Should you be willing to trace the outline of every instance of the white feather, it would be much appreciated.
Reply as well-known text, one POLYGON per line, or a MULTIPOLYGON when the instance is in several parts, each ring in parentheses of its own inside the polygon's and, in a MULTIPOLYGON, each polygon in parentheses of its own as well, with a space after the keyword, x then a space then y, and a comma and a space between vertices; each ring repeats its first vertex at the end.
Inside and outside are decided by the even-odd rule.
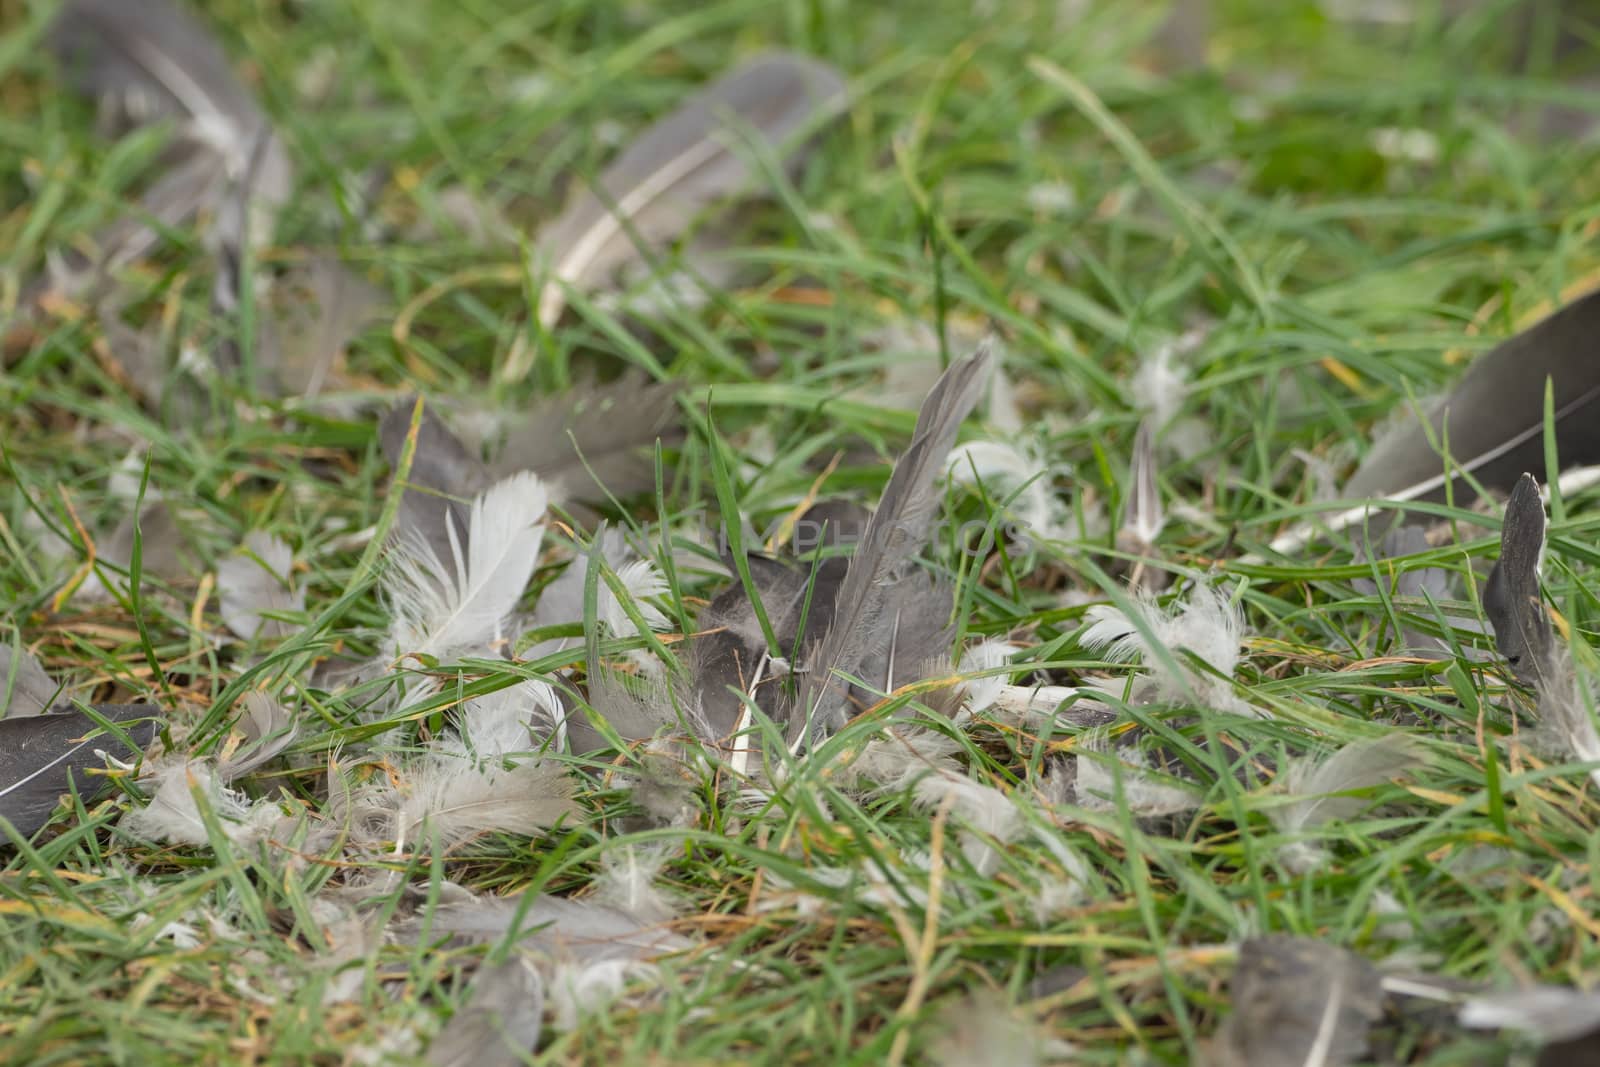
MULTIPOLYGON (((1021 650, 1019 646, 1004 641, 989 639, 963 650, 959 666, 961 673, 972 673, 998 670, 1009 665, 1012 656, 1021 650)), ((970 678, 964 685, 964 703, 967 714, 978 714, 992 707, 1007 688, 1010 675, 1003 673, 970 678)))
POLYGON ((148 806, 130 809, 122 822, 123 828, 132 835, 156 843, 207 845, 209 841, 201 811, 196 800, 196 791, 202 796, 226 837, 234 844, 241 845, 265 839, 282 816, 275 803, 268 799, 252 801, 242 794, 228 788, 207 761, 179 757, 157 763, 148 778, 156 786, 148 806))
POLYGON ((394 617, 392 639, 397 654, 418 653, 443 659, 481 649, 500 636, 502 627, 525 590, 538 560, 547 501, 546 489, 534 474, 522 471, 496 484, 473 500, 465 554, 452 525, 452 561, 441 561, 421 540, 403 543, 394 557, 385 582, 394 617))
POLYGON ((531 760, 509 769, 495 761, 484 762, 446 752, 432 752, 407 771, 400 789, 395 831, 397 851, 428 828, 438 835, 442 845, 448 848, 478 833, 500 832, 531 836, 578 811, 573 800, 574 783, 561 764, 531 760))
POLYGON ((258 529, 247 535, 239 553, 224 560, 217 565, 217 585, 220 613, 227 628, 242 640, 285 637, 299 629, 298 625, 271 616, 305 611, 305 593, 292 582, 293 550, 281 539, 258 529))
POLYGON ((668 857, 666 848, 660 846, 627 845, 608 849, 601 856, 602 867, 595 884, 595 900, 620 910, 644 923, 661 923, 673 917, 678 910, 671 896, 657 885, 657 878, 668 857))
MULTIPOLYGON (((1148 770, 1148 759, 1141 750, 1129 748, 1097 758, 1085 755, 1076 758, 1076 799, 1079 806, 1092 811, 1113 812, 1117 810, 1117 777, 1121 778, 1121 788, 1129 810, 1136 815, 1151 816, 1175 814, 1192 810, 1200 806, 1202 798, 1194 789, 1158 778, 1148 770), (1119 769, 1111 766, 1112 759, 1120 764, 1119 769)), ((1098 750, 1086 746, 1086 753, 1098 750)))
MULTIPOLYGON (((652 630, 659 631, 669 629, 671 625, 663 612, 648 602, 649 598, 661 597, 669 590, 665 578, 651 560, 635 559, 616 568, 616 574, 639 615, 652 630)), ((621 636, 639 636, 641 632, 626 612, 609 585, 603 582, 599 590, 597 611, 612 633, 621 636)))
POLYGON ((564 719, 561 703, 550 683, 528 678, 518 684, 464 702, 458 724, 460 739, 467 751, 482 760, 501 759, 515 753, 528 753, 539 747, 544 739, 557 732, 564 719))
POLYGON ((1104 651, 1108 659, 1142 662, 1152 671, 1158 698, 1170 700, 1192 695, 1212 708, 1246 714, 1251 710, 1236 697, 1229 682, 1240 661, 1243 636, 1243 615, 1218 588, 1201 582, 1163 612, 1146 594, 1133 597, 1130 602, 1142 627, 1120 609, 1107 605, 1095 605, 1085 614, 1089 624, 1079 635, 1079 643, 1089 650, 1104 651), (1153 656, 1151 642, 1173 654, 1187 649, 1213 670, 1215 675, 1194 670, 1181 656, 1153 656))

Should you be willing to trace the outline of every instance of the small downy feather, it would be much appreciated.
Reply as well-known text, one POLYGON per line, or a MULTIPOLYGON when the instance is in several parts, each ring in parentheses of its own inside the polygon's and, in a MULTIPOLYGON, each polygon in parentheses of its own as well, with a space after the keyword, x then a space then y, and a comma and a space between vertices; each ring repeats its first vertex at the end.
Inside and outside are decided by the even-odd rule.
POLYGON ((1248 940, 1241 945, 1230 991, 1233 1010, 1216 1035, 1212 1048, 1216 1067, 1334 1067, 1363 1062, 1368 1053, 1370 1029, 1384 1011, 1379 974, 1370 964, 1344 949, 1310 939, 1276 935, 1248 940))
POLYGON ((220 612, 227 628, 243 641, 281 639, 297 631, 300 626, 279 616, 303 613, 305 606, 305 593, 292 580, 293 551, 285 541, 263 531, 253 531, 247 535, 238 553, 218 564, 217 571, 217 588, 220 612))
MULTIPOLYGON (((811 132, 844 104, 844 85, 839 73, 821 62, 794 54, 772 53, 756 57, 703 90, 646 131, 600 174, 595 192, 585 191, 537 237, 535 255, 549 279, 539 295, 538 320, 547 329, 555 324, 566 304, 565 287, 590 288, 645 246, 659 245, 679 237, 703 207, 732 195, 750 192, 761 171, 751 166, 740 136, 747 130, 791 167, 802 158, 795 138, 811 132)), ((507 366, 507 377, 520 378, 527 366, 507 366)))
POLYGON ((249 845, 265 839, 283 815, 270 797, 253 801, 227 786, 222 774, 209 761, 178 756, 163 759, 160 765, 145 771, 154 786, 148 805, 130 809, 122 821, 123 830, 146 841, 202 846, 209 843, 205 821, 194 793, 200 793, 223 835, 234 845, 249 845))
POLYGON ((75 788, 87 804, 100 794, 108 782, 91 772, 104 766, 106 758, 129 758, 153 741, 157 726, 156 708, 149 705, 93 705, 96 714, 122 727, 137 748, 129 749, 114 735, 101 732, 93 719, 82 711, 72 710, 26 717, 0 719, 0 817, 9 822, 21 836, 30 837, 46 824, 60 797, 75 788))
POLYGON ((995 358, 987 342, 972 355, 952 364, 931 390, 921 410, 911 444, 896 463, 886 488, 849 563, 836 599, 831 624, 809 663, 798 706, 789 726, 789 744, 795 745, 817 730, 830 731, 844 722, 846 700, 841 677, 856 675, 873 650, 868 643, 902 568, 926 545, 937 501, 935 479, 944 472, 960 425, 978 401, 995 358))
POLYGON ((1157 463, 1154 428, 1149 418, 1140 424, 1134 443, 1130 475, 1132 490, 1124 507, 1123 527, 1118 536, 1119 547, 1131 552, 1148 552, 1166 523, 1157 478, 1157 463))
POLYGON ((1244 624, 1242 614, 1221 590, 1201 581, 1163 612, 1149 595, 1140 592, 1130 601, 1138 618, 1132 618, 1112 605, 1095 605, 1085 614, 1089 624, 1078 638, 1084 649, 1103 652, 1113 660, 1142 662, 1152 673, 1157 698, 1171 700, 1193 696, 1217 710, 1249 713, 1228 683, 1240 663, 1244 624), (1214 670, 1216 676, 1194 670, 1175 652, 1186 649, 1214 670), (1167 655, 1158 654, 1157 648, 1167 650, 1167 655))
POLYGON ((237 746, 217 763, 217 774, 223 781, 228 782, 249 773, 279 755, 296 737, 299 726, 290 710, 265 692, 247 692, 242 699, 243 711, 236 723, 235 730, 239 739, 237 746))
POLYGON ((1103 742, 1091 741, 1084 744, 1084 753, 1075 758, 1076 779, 1074 785, 1076 804, 1090 811, 1113 812, 1119 809, 1118 792, 1129 810, 1134 816, 1149 817, 1180 814, 1200 807, 1204 799, 1197 789, 1156 773, 1149 767, 1149 758, 1142 750, 1132 747, 1112 749, 1103 742))
POLYGON ((402 789, 407 791, 397 811, 396 841, 405 844, 432 830, 445 848, 478 834, 500 832, 530 836, 579 811, 573 799, 576 784, 561 764, 531 759, 508 769, 498 760, 481 761, 462 755, 439 752, 425 756, 406 771, 402 789))
POLYGON ((467 895, 439 906, 429 915, 406 919, 392 925, 390 930, 403 943, 416 944, 424 937, 450 944, 496 943, 505 939, 516 926, 520 946, 561 961, 596 963, 620 960, 642 960, 688 948, 691 943, 660 926, 657 922, 634 916, 614 906, 539 893, 531 897, 496 897, 467 895))
POLYGON ((525 590, 536 565, 544 529, 546 493, 536 476, 525 472, 495 484, 474 499, 465 528, 457 529, 453 516, 446 523, 450 554, 442 559, 434 553, 431 541, 412 537, 398 546, 384 580, 394 615, 392 638, 397 655, 415 653, 442 658, 482 648, 501 636, 502 627, 525 590))
POLYGON ((531 959, 519 952, 497 965, 481 967, 463 993, 462 1004, 429 1045, 423 1061, 430 1067, 516 1067, 525 1063, 538 1047, 545 1008, 544 981, 531 959))
MULTIPOLYGON (((1284 789, 1295 802, 1269 810, 1269 816, 1281 831, 1294 834, 1318 829, 1334 822, 1347 820, 1360 813, 1369 802, 1365 799, 1341 794, 1378 787, 1407 772, 1422 761, 1421 747, 1406 734, 1390 733, 1377 738, 1351 742, 1321 759, 1308 758, 1291 762, 1283 772, 1284 789)), ((1326 856, 1316 846, 1306 842, 1292 842, 1279 855, 1290 869, 1302 874, 1319 866, 1326 856)))
POLYGON ((57 699, 61 689, 48 675, 36 659, 21 646, 0 645, 0 719, 8 718, 17 719, 39 715, 47 711, 57 699))
MULTIPOLYGON (((1510 492, 1523 471, 1544 469, 1544 419, 1546 382, 1552 390, 1556 449, 1563 470, 1600 463, 1600 364, 1593 359, 1593 338, 1600 327, 1600 293, 1592 291, 1477 357, 1459 383, 1422 423, 1412 419, 1374 446, 1343 489, 1346 499, 1379 498, 1399 503, 1413 501, 1442 502, 1450 490, 1458 503, 1469 503, 1472 491, 1462 475, 1468 474, 1490 491, 1510 492), (1447 443, 1453 459, 1448 470, 1433 442, 1447 443)), ((1272 551, 1287 555, 1297 553, 1318 536, 1339 531, 1366 520, 1368 509, 1360 506, 1295 529, 1273 541, 1272 551)))

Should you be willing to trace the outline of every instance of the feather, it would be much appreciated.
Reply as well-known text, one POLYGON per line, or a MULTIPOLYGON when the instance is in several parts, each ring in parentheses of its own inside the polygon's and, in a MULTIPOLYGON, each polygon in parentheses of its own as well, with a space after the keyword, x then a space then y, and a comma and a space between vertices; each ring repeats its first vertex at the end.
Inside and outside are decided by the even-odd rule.
POLYGON ((197 793, 204 798, 204 804, 226 838, 235 845, 248 845, 265 839, 283 816, 271 798, 254 800, 228 787, 219 770, 208 761, 176 757, 146 770, 146 777, 155 785, 148 805, 130 809, 122 820, 122 828, 131 835, 151 842, 205 846, 210 840, 197 793))
POLYGON ((1343 746, 1321 760, 1310 759, 1294 761, 1283 772, 1286 792, 1297 799, 1293 803, 1272 810, 1272 819, 1282 830, 1293 831, 1315 829, 1337 821, 1345 821, 1360 813, 1369 804, 1364 798, 1344 796, 1339 794, 1378 787, 1402 775, 1422 762, 1423 756, 1419 745, 1406 734, 1390 733, 1377 738, 1354 742, 1343 746))
MULTIPOLYGON (((1402 570, 1392 566, 1379 566, 1378 572, 1388 583, 1385 589, 1395 597, 1416 601, 1430 600, 1437 602, 1445 599, 1450 593, 1450 571, 1438 566, 1418 567, 1402 570)), ((1425 552, 1430 548, 1425 529, 1416 525, 1402 525, 1389 530, 1381 540, 1371 557, 1375 562, 1384 563, 1425 552)), ((1400 644, 1403 649, 1425 652, 1438 649, 1442 646, 1439 640, 1406 628, 1400 635, 1400 644)), ((1352 581, 1352 586, 1360 595, 1377 596, 1379 592, 1378 581, 1361 577, 1352 581)), ((1365 558, 1367 553, 1363 551, 1358 558, 1365 558)))
POLYGON ((1495 633, 1497 647, 1517 677, 1527 683, 1536 680, 1545 667, 1555 639, 1542 603, 1539 580, 1546 539, 1546 516, 1536 480, 1526 472, 1518 480, 1507 503, 1501 538, 1501 553, 1482 590, 1482 605, 1495 633))
POLYGON ((978 401, 994 359, 987 342, 972 355, 953 364, 932 388, 921 410, 910 446, 897 462, 877 508, 867 524, 841 584, 829 628, 808 664, 810 670, 801 691, 799 712, 790 724, 790 744, 808 736, 812 730, 833 730, 844 722, 844 695, 840 677, 856 674, 872 650, 866 645, 888 601, 887 590, 929 538, 936 503, 935 480, 944 471, 960 425, 978 401))
MULTIPOLYGON (((425 407, 419 424, 415 449, 396 526, 396 539, 402 543, 420 541, 429 545, 435 558, 445 561, 452 557, 452 527, 457 538, 468 533, 470 517, 468 502, 493 481, 483 463, 425 407)), ((415 399, 397 404, 380 422, 379 435, 382 450, 391 468, 397 468, 408 437, 415 399)))
MULTIPOLYGON (((1389 733, 1378 738, 1354 742, 1340 748, 1322 759, 1304 759, 1291 762, 1282 773, 1285 790, 1294 800, 1289 804, 1268 810, 1269 817, 1278 828, 1288 834, 1301 834, 1356 817, 1369 803, 1365 798, 1341 795, 1380 786, 1407 772, 1422 761, 1422 754, 1416 742, 1405 734, 1389 733)), ((1279 851, 1286 868, 1303 875, 1325 863, 1327 855, 1313 843, 1296 840, 1279 851)))
POLYGON ((1102 742, 1091 741, 1083 745, 1084 754, 1075 758, 1074 798, 1079 806, 1091 811, 1117 812, 1119 793, 1131 814, 1142 817, 1174 815, 1193 810, 1201 806, 1203 798, 1195 787, 1158 774, 1149 767, 1149 757, 1137 748, 1124 748, 1114 753, 1104 751, 1102 742))
POLYGON ((294 740, 298 730, 298 723, 286 707, 264 692, 248 692, 241 700, 244 710, 234 726, 239 738, 239 745, 217 763, 217 775, 223 782, 230 782, 258 768, 277 756, 294 740))
POLYGON ((1458 1010, 1458 1020, 1462 1026, 1472 1029, 1514 1030, 1529 1033, 1549 1042, 1568 1042, 1600 1031, 1600 993, 1560 987, 1540 986, 1528 989, 1474 994, 1463 1001, 1458 1010))
POLYGON ((508 769, 495 760, 481 763, 476 759, 442 752, 429 754, 406 772, 403 788, 408 790, 397 812, 396 839, 400 844, 414 839, 423 826, 433 829, 446 849, 477 834, 498 832, 532 836, 579 811, 573 799, 575 783, 559 763, 530 760, 508 769))
POLYGON ((516 931, 518 945, 560 961, 595 963, 619 960, 641 960, 689 948, 689 941, 649 921, 612 906, 544 894, 519 897, 470 897, 439 905, 431 914, 402 920, 390 928, 402 943, 417 944, 425 938, 454 945, 498 943, 516 931))
POLYGON ((391 636, 397 653, 444 657, 482 648, 497 638, 527 586, 537 562, 544 529, 546 494, 538 478, 525 472, 497 483, 474 498, 466 524, 458 531, 452 518, 448 527, 449 557, 436 556, 432 542, 415 536, 399 545, 384 579, 394 618, 391 636))
POLYGON ((656 885, 661 869, 670 855, 666 848, 641 845, 625 845, 611 848, 602 853, 600 874, 596 880, 595 895, 597 902, 611 906, 644 922, 664 922, 672 918, 678 911, 670 896, 656 885))
POLYGON ((294 265, 273 281, 269 300, 259 323, 257 363, 273 373, 280 390, 288 396, 316 397, 335 374, 334 363, 384 303, 379 291, 331 255, 317 253, 294 265))
POLYGON ((676 417, 679 382, 650 382, 630 373, 608 384, 580 386, 564 394, 543 398, 513 419, 490 467, 497 476, 520 470, 533 470, 548 484, 555 499, 601 500, 605 493, 624 497, 655 489, 656 470, 652 446, 659 440, 671 445, 681 438, 683 429, 676 417))
POLYGON ((89 772, 104 766, 105 758, 131 757, 155 738, 156 726, 155 708, 149 705, 93 705, 96 714, 122 727, 137 748, 129 749, 116 736, 99 731, 93 719, 82 711, 70 710, 29 717, 0 719, 0 818, 10 823, 22 837, 31 837, 47 823, 61 796, 75 788, 85 803, 92 801, 106 787, 106 779, 89 772))
MULTIPOLYGON (((1555 441, 1562 470, 1600 462, 1600 364, 1592 358, 1592 340, 1600 326, 1599 290, 1578 299, 1481 355, 1422 425, 1411 420, 1375 445, 1343 488, 1348 499, 1379 498, 1393 502, 1441 502, 1451 490, 1459 503, 1470 493, 1465 474, 1492 492, 1509 493, 1524 470, 1544 470, 1544 406, 1547 380, 1552 391, 1555 441), (1430 438, 1448 449, 1452 459, 1449 472, 1430 438)), ((1291 555, 1322 534, 1335 533, 1365 520, 1370 509, 1363 505, 1293 530, 1272 542, 1273 552, 1291 555)))
POLYGON ((20 646, 0 645, 0 719, 8 718, 17 719, 39 715, 47 711, 58 698, 62 688, 53 681, 34 657, 20 646))
POLYGON ((430 1067, 519 1067, 537 1048, 542 1030, 545 1001, 543 979, 531 960, 520 954, 497 965, 482 967, 467 986, 461 1005, 429 1045, 423 1061, 430 1067))
MULTIPOLYGON (((704 206, 749 190, 761 172, 749 164, 741 145, 742 126, 750 128, 765 148, 793 167, 802 158, 795 137, 813 131, 821 119, 836 113, 843 103, 844 87, 840 74, 823 63, 795 54, 773 53, 756 57, 697 94, 634 140, 599 176, 597 192, 585 191, 537 237, 535 255, 547 274, 538 302, 538 321, 547 329, 555 324, 566 304, 565 288, 590 289, 640 251, 638 246, 658 246, 680 236, 704 206)), ((510 366, 507 375, 520 378, 527 366, 510 366)))
POLYGON ((217 570, 217 588, 220 612, 226 627, 242 640, 278 640, 300 630, 299 624, 285 620, 280 616, 304 613, 306 593, 292 582, 293 550, 282 539, 262 531, 253 531, 247 535, 239 553, 219 563, 217 570))
POLYGON ((1154 430, 1150 419, 1142 421, 1134 442, 1131 475, 1132 491, 1125 506, 1123 528, 1118 539, 1125 551, 1138 552, 1148 551, 1163 528, 1166 521, 1157 481, 1157 470, 1154 430))
POLYGON ((1230 1067, 1336 1067, 1365 1060, 1371 1027, 1382 1016, 1383 1004, 1378 973, 1370 964, 1346 950, 1310 939, 1275 935, 1248 940, 1241 945, 1230 989, 1233 1010, 1216 1035, 1213 1050, 1221 1064, 1230 1067))
MULTIPOLYGON (((1563 469, 1600 463, 1600 423, 1593 415, 1600 407, 1600 371, 1592 357, 1592 340, 1600 326, 1600 293, 1585 295, 1479 357, 1452 391, 1428 418, 1428 429, 1455 457, 1453 480, 1468 472, 1488 489, 1508 493, 1523 471, 1544 468, 1544 408, 1547 379, 1553 392, 1556 446, 1563 469)), ((1442 460, 1422 426, 1411 423, 1373 448, 1346 486, 1346 496, 1354 498, 1382 496, 1399 501, 1443 501, 1448 481, 1442 460)))
POLYGON ((1595 726, 1596 699, 1589 679, 1577 671, 1567 646, 1554 643, 1544 657, 1537 682, 1540 728, 1538 739, 1541 745, 1562 757, 1593 765, 1588 776, 1600 787, 1600 735, 1595 726))
POLYGON ((1101 651, 1114 660, 1143 662, 1153 673, 1156 696, 1169 701, 1189 696, 1205 701, 1214 709, 1248 713, 1233 691, 1230 681, 1240 662, 1244 625, 1242 614, 1220 590, 1202 581, 1163 612, 1148 593, 1140 593, 1131 600, 1137 621, 1111 605, 1093 605, 1086 614, 1089 624, 1077 639, 1086 650, 1101 651), (1211 668, 1212 673, 1197 671, 1180 657, 1156 653, 1157 647, 1171 653, 1186 649, 1211 668))
MULTIPOLYGON (((233 76, 223 50, 203 26, 166 0, 72 0, 61 7, 51 28, 50 41, 68 78, 81 90, 118 106, 128 118, 141 122, 162 118, 177 118, 187 143, 140 200, 144 220, 124 220, 107 229, 96 242, 99 259, 88 265, 79 257, 78 288, 89 278, 112 271, 145 255, 165 231, 198 216, 217 216, 230 189, 244 188, 237 199, 260 212, 273 211, 289 197, 293 173, 286 153, 259 106, 233 76)), ((250 222, 243 210, 222 243, 242 249, 250 222)))

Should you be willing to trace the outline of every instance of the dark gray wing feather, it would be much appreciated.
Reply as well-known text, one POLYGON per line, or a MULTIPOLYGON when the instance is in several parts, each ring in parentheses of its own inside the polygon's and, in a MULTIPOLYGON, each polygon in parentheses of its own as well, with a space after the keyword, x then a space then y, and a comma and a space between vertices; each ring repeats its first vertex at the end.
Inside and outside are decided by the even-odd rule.
POLYGON ((823 730, 836 728, 843 720, 846 694, 840 676, 857 675, 873 650, 870 642, 888 601, 890 584, 902 577, 900 570, 926 545, 937 501, 935 482, 944 469, 960 425, 978 401, 994 360, 993 351, 986 342, 972 355, 953 364, 936 383, 923 404, 910 446, 897 462, 879 504, 865 528, 839 591, 829 630, 808 662, 808 672, 790 728, 790 743, 798 739, 810 721, 823 730))
MULTIPOLYGON (((105 766, 100 752, 122 759, 134 754, 116 736, 99 732, 94 720, 79 710, 66 710, 33 717, 0 720, 0 818, 6 819, 23 837, 30 837, 46 824, 60 797, 71 790, 73 783, 86 802, 98 795, 106 783, 85 771, 105 766)), ((95 710, 105 719, 123 725, 133 742, 141 748, 152 742, 156 730, 155 709, 149 705, 95 705, 95 710)))
POLYGON ((1516 484, 1507 503, 1502 530, 1501 554, 1482 590, 1483 607, 1494 630, 1497 647, 1518 678, 1526 682, 1537 681, 1546 665, 1553 645, 1553 632, 1541 600, 1539 569, 1545 545, 1546 518, 1537 483, 1531 474, 1523 474, 1516 484))

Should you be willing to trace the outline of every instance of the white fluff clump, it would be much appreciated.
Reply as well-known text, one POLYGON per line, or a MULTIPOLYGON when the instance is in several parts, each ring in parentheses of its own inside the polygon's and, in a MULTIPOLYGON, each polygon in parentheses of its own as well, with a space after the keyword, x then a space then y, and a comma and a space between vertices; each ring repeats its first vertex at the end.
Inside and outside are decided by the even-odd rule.
POLYGON ((503 635, 503 627, 527 586, 539 557, 548 493, 534 474, 522 471, 496 484, 473 500, 467 532, 450 526, 452 560, 441 560, 426 542, 414 539, 401 543, 384 578, 394 617, 391 635, 392 653, 425 655, 444 660, 481 651, 503 635), (464 552, 460 538, 467 538, 464 552))
POLYGON ((631 959, 603 959, 580 963, 562 963, 555 965, 547 986, 553 1029, 573 1030, 583 1018, 600 1012, 619 998, 629 982, 653 982, 660 970, 652 963, 631 959))
POLYGON ((618 909, 644 923, 660 923, 672 918, 678 910, 671 896, 657 885, 657 878, 668 857, 667 849, 659 846, 630 845, 609 849, 601 855, 602 868, 595 882, 595 900, 618 909))
POLYGON ((1002 791, 967 778, 945 772, 934 772, 917 781, 913 794, 913 806, 925 810, 935 810, 947 804, 952 814, 967 827, 960 834, 962 851, 974 870, 983 875, 992 875, 998 868, 1001 856, 997 846, 1010 843, 1022 832, 1023 820, 1013 800, 1002 791))
POLYGON ((283 816, 272 799, 252 800, 228 787, 208 761, 179 757, 158 761, 147 776, 155 787, 148 806, 129 810, 121 825, 132 835, 151 842, 196 845, 208 845, 209 839, 195 793, 201 794, 227 839, 237 846, 264 840, 283 816))
MULTIPOLYGON (((1600 764, 1600 735, 1596 729, 1594 718, 1596 698, 1588 678, 1578 671, 1568 648, 1558 642, 1547 655, 1547 662, 1538 679, 1539 724, 1535 739, 1539 747, 1557 758, 1600 764)), ((1589 772, 1590 780, 1600 787, 1600 766, 1595 766, 1589 772)))
POLYGON ((956 484, 974 488, 979 486, 998 503, 1005 503, 1009 511, 1032 537, 1046 541, 1074 541, 1082 539, 1089 532, 1080 528, 1066 503, 1054 492, 1053 475, 1060 465, 1054 465, 1044 456, 1024 451, 1015 445, 993 440, 976 440, 958 446, 951 451, 945 469, 956 484))
POLYGON ((280 538, 259 530, 247 535, 238 553, 222 561, 217 567, 217 583, 219 610, 225 625, 236 637, 246 641, 257 638, 280 639, 299 630, 299 625, 272 616, 304 612, 305 592, 292 581, 294 557, 291 547, 280 538))
POLYGON ((1109 660, 1140 662, 1149 668, 1154 685, 1153 699, 1170 701, 1191 695, 1213 709, 1248 714, 1251 710, 1236 696, 1229 682, 1241 659, 1244 623, 1242 613, 1215 586, 1196 584, 1187 596, 1164 611, 1145 593, 1132 598, 1133 617, 1110 605, 1095 605, 1085 614, 1089 624, 1078 638, 1084 649, 1103 652, 1109 660), (1191 652, 1214 671, 1215 675, 1195 670, 1177 654, 1181 649, 1191 652), (1166 649, 1168 656, 1156 655, 1154 648, 1166 649))
POLYGON ((527 679, 514 685, 464 702, 458 722, 459 741, 466 753, 483 760, 504 758, 517 753, 529 753, 542 745, 544 739, 556 736, 558 748, 561 740, 559 735, 564 727, 564 710, 553 686, 538 679, 527 679))
MULTIPOLYGON (((1021 650, 1019 646, 1004 641, 989 639, 963 650, 958 669, 964 674, 996 670, 1010 665, 1011 657, 1021 650)), ((1009 675, 1002 673, 970 678, 964 684, 964 714, 969 715, 982 713, 995 705, 1009 685, 1009 675)))
MULTIPOLYGON (((1113 753, 1104 753, 1098 756, 1085 755, 1077 757, 1075 794, 1077 805, 1090 811, 1113 812, 1117 810, 1118 777, 1128 809, 1137 816, 1155 816, 1177 814, 1198 808, 1203 800, 1195 789, 1157 777, 1150 769, 1147 756, 1140 750, 1130 748, 1113 753), (1116 760, 1118 767, 1111 766, 1111 760, 1116 760)), ((1098 752, 1097 748, 1087 747, 1085 752, 1098 752)))
MULTIPOLYGON (((670 628, 671 624, 662 611, 648 601, 664 595, 668 590, 666 580, 652 560, 636 559, 615 568, 616 574, 636 612, 651 630, 662 631, 670 628)), ((598 594, 597 610, 600 618, 615 636, 642 636, 642 631, 630 617, 608 583, 602 582, 598 594)))
POLYGON ((900 792, 910 787, 916 780, 929 773, 957 774, 961 771, 953 756, 961 749, 958 742, 937 731, 915 728, 897 728, 868 740, 854 761, 841 771, 841 783, 850 787, 864 780, 876 783, 887 793, 900 792))

